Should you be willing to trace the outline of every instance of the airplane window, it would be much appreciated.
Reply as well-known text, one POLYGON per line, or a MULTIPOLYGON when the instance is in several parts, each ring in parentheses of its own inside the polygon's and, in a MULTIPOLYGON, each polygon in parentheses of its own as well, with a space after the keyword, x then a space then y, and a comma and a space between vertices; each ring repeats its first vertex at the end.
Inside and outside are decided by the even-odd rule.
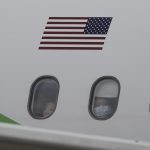
POLYGON ((59 84, 58 80, 54 77, 50 76, 43 76, 39 78, 32 84, 30 91, 29 101, 28 105, 28 109, 31 116, 36 119, 45 119, 52 115, 54 112, 56 108, 58 98, 59 88, 59 84))
POLYGON ((106 77, 102 77, 95 81, 91 90, 90 100, 89 107, 89 111, 92 116, 93 117, 98 120, 106 120, 112 117, 116 111, 118 104, 119 97, 120 93, 120 85, 119 81, 115 77, 109 76, 104 76, 106 77))

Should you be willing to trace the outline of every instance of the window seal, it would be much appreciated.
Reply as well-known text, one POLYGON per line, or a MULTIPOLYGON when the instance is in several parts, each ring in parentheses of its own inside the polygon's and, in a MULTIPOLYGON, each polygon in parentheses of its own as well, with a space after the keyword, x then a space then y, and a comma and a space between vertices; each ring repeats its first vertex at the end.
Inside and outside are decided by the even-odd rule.
POLYGON ((103 76, 99 78, 93 83, 93 84, 91 88, 89 101, 88 108, 89 113, 92 118, 96 120, 101 120, 102 121, 110 119, 115 113, 117 110, 119 99, 121 88, 121 86, 119 81, 116 77, 112 76, 103 76), (106 79, 107 80, 108 79, 113 80, 117 83, 118 87, 118 93, 116 99, 117 97, 117 104, 116 109, 112 114, 112 115, 107 118, 100 118, 95 116, 91 108, 92 108, 93 100, 94 93, 97 85, 102 81, 106 79))
POLYGON ((60 86, 58 79, 56 77, 48 75, 44 75, 39 77, 31 84, 31 85, 29 93, 28 103, 27 106, 28 112, 32 118, 40 120, 46 119, 52 116, 54 113, 56 111, 58 99, 59 94, 60 86), (34 88, 40 80, 47 79, 48 79, 48 78, 56 81, 58 85, 58 92, 56 102, 55 108, 53 112, 53 113, 52 113, 49 115, 45 117, 38 117, 34 115, 33 114, 30 108, 32 101, 34 90, 34 88))

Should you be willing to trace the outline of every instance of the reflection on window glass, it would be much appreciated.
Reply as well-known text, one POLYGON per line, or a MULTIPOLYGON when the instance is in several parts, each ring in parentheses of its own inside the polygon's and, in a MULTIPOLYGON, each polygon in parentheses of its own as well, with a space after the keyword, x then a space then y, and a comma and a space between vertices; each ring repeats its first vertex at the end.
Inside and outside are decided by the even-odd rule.
POLYGON ((58 97, 59 89, 59 85, 58 80, 54 77, 48 76, 45 76, 38 78, 33 84, 30 91, 29 104, 28 109, 29 107, 29 111, 32 117, 38 119, 43 119, 47 118, 53 114, 56 108, 58 97))
POLYGON ((103 77, 98 79, 94 84, 91 91, 90 102, 89 106, 89 110, 91 114, 95 119, 104 120, 111 118, 115 112, 117 108, 118 104, 119 97, 120 91, 120 85, 119 81, 116 78, 108 76, 107 77, 103 77))

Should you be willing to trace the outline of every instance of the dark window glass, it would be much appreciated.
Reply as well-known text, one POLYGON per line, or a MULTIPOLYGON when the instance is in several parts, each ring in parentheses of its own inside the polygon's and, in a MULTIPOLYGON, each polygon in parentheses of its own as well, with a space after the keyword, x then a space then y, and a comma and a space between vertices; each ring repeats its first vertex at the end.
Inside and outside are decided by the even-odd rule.
POLYGON ((49 76, 44 76, 39 78, 32 84, 30 92, 28 108, 30 113, 33 118, 39 119, 43 119, 47 118, 53 114, 56 108, 58 97, 59 89, 59 85, 58 81, 55 77, 49 76))
POLYGON ((91 90, 90 100, 89 107, 90 114, 96 119, 102 120, 106 120, 112 117, 113 115, 116 111, 118 104, 119 97, 120 91, 120 84, 118 80, 114 77, 110 76, 105 76, 107 77, 102 77, 95 81, 91 90))

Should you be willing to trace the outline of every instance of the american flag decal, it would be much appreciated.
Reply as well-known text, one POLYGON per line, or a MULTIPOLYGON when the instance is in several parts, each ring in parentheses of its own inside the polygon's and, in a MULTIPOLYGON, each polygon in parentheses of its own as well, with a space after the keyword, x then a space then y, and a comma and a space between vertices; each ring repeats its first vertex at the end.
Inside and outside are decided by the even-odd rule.
POLYGON ((112 17, 49 17, 47 24, 40 43, 39 50, 102 50, 103 48, 104 42, 110 26, 112 19, 112 17))

